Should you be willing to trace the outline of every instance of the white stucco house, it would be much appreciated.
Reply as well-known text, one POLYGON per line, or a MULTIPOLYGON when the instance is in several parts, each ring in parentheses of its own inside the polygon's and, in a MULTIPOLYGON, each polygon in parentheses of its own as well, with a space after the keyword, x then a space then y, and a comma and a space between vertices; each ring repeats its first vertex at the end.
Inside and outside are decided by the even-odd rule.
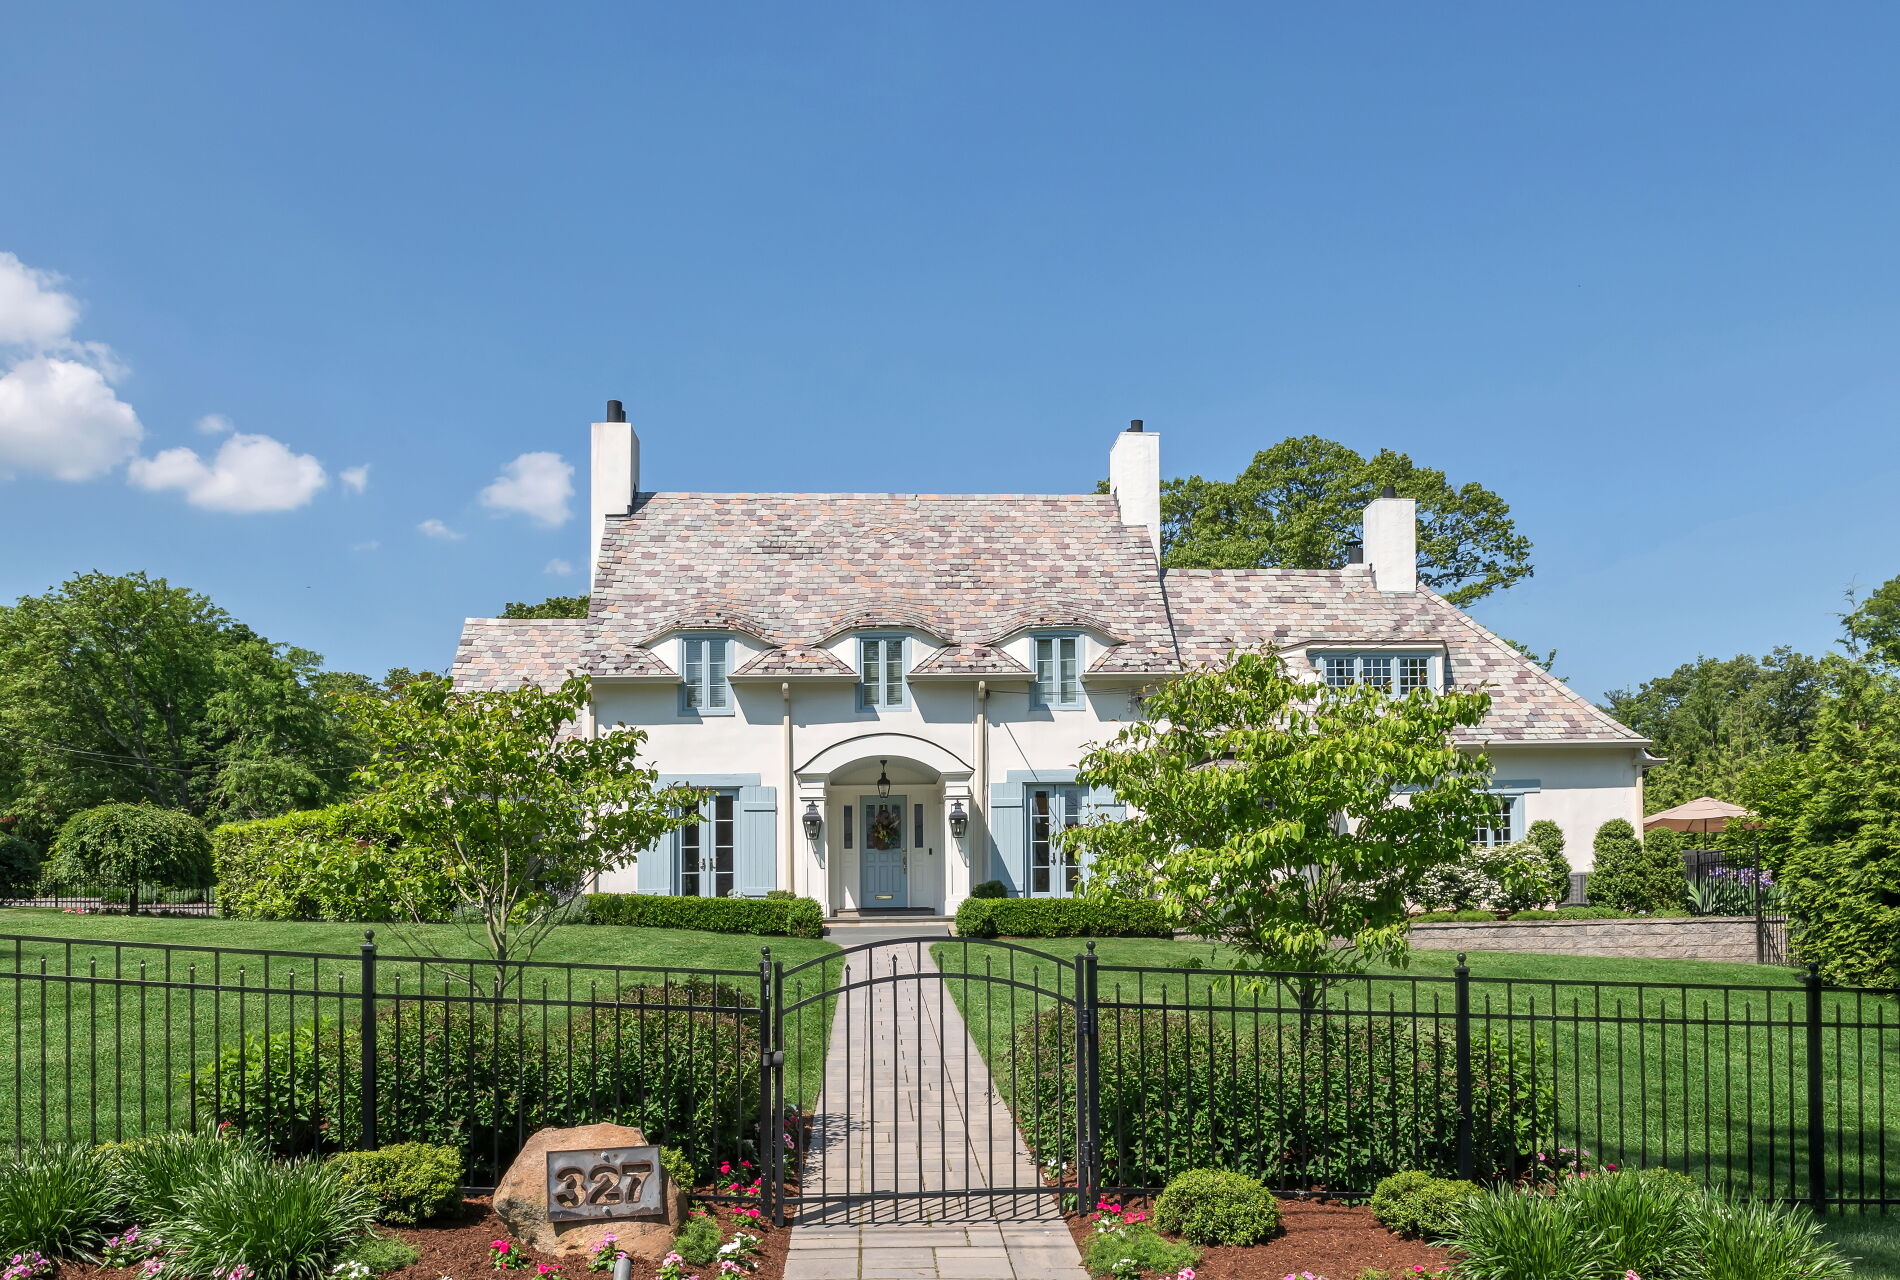
POLYGON ((495 689, 590 674, 595 703, 584 733, 639 726, 663 778, 710 789, 701 817, 598 887, 611 891, 757 896, 778 887, 816 898, 831 914, 901 910, 953 912, 974 884, 996 878, 1017 895, 1067 895, 1077 879, 1049 838, 1061 825, 1120 810, 1113 796, 1075 786, 1077 759, 1138 713, 1142 688, 1240 647, 1272 645, 1319 680, 1491 691, 1490 716, 1463 741, 1493 759, 1499 808, 1487 841, 1515 839, 1541 817, 1565 829, 1574 867, 1585 869, 1595 827, 1613 816, 1639 822, 1646 743, 1417 581, 1414 503, 1394 496, 1374 500, 1365 513, 1363 561, 1334 570, 1160 570, 1159 437, 1136 424, 1116 435, 1109 459, 1111 494, 698 493, 642 490, 637 437, 616 402, 592 429, 592 607, 586 620, 467 619, 453 670, 460 688, 495 689))

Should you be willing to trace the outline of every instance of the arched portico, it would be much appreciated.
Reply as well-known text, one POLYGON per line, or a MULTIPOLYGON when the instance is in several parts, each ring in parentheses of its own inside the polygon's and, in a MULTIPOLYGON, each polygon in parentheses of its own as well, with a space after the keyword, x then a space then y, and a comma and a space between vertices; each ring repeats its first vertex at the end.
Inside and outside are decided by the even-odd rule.
POLYGON ((967 895, 970 882, 967 842, 952 838, 947 817, 954 805, 970 813, 972 766, 947 748, 916 735, 883 732, 860 735, 825 747, 795 768, 797 814, 802 817, 814 811, 823 816, 821 834, 806 852, 822 864, 815 882, 825 886, 826 906, 831 913, 902 911, 936 913, 967 895))

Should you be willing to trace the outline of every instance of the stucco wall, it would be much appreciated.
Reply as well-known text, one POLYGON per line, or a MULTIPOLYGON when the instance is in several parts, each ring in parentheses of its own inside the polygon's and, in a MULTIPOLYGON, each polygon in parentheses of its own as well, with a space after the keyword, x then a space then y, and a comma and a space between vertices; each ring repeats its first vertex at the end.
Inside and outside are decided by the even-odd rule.
POLYGON ((1593 865, 1592 845, 1597 828, 1604 822, 1618 817, 1641 826, 1640 751, 1625 747, 1532 747, 1494 746, 1486 749, 1500 781, 1535 781, 1539 788, 1524 795, 1524 826, 1539 820, 1554 820, 1566 834, 1565 854, 1574 871, 1588 871, 1593 865))
POLYGON ((1689 919, 1583 921, 1455 922, 1416 924, 1410 930, 1411 945, 1422 950, 1491 951, 1755 963, 1757 959, 1756 923, 1752 917, 1701 917, 1689 919))

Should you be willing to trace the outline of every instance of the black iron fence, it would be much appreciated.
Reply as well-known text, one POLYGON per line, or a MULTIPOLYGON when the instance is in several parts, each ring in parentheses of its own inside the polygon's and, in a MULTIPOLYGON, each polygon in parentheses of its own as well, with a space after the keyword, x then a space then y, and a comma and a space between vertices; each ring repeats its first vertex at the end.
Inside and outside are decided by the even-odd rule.
MULTIPOLYGON (((906 940, 912 963, 886 973, 882 955, 830 957, 809 974, 762 960, 756 971, 447 960, 380 954, 372 944, 346 955, 0 935, 0 1142, 115 1141, 165 1129, 237 1126, 281 1152, 318 1152, 404 1140, 447 1142, 465 1151, 473 1183, 488 1185, 539 1126, 617 1120, 684 1151, 704 1171, 752 1160, 769 1206, 826 1197, 822 1180, 796 1192, 798 1159, 839 1125, 806 1125, 803 1108, 822 1086, 852 1097, 842 1127, 916 1110, 924 1085, 879 1038, 926 1037, 942 1015, 874 1028, 877 993, 932 987, 955 1002, 1038 1176, 1075 1194, 1154 1191, 1180 1169, 1213 1165, 1255 1173, 1283 1194, 1364 1195, 1382 1175, 1412 1166, 1481 1178, 1545 1176, 1565 1162, 1669 1169, 1749 1195, 1837 1208, 1900 1205, 1900 991, 1830 989, 1816 975, 1770 970, 1756 986, 1489 978, 1460 965, 1450 976, 1274 974, 1102 964, 1089 950, 1070 961, 984 940, 906 940), (845 1036, 832 1025, 841 1015, 868 1019, 845 1036)), ((968 1194, 981 1188, 926 1181, 916 1190, 968 1194)))
POLYGON ((198 888, 160 885, 132 886, 114 883, 54 879, 47 876, 34 885, 10 893, 0 888, 0 907, 15 907, 53 909, 76 914, 114 914, 217 915, 215 887, 198 888))
POLYGON ((1790 943, 1789 918, 1773 873, 1753 850, 1733 849, 1709 850, 1685 850, 1683 856, 1691 909, 1698 915, 1751 917, 1755 922, 1758 964, 1791 964, 1796 959, 1790 943))
MULTIPOLYGON (((1124 1193, 1154 1192, 1182 1168, 1225 1167, 1261 1177, 1280 1194, 1365 1195, 1383 1175, 1411 1167, 1483 1179, 1552 1177, 1560 1166, 1665 1168, 1749 1195, 1837 1208, 1900 1205, 1900 992, 1828 989, 1814 973, 1756 986, 1484 978, 1461 965, 1451 976, 1270 974, 1098 964, 1086 954, 1072 962, 1073 1014, 1046 1002, 1041 1035, 985 1034, 980 1016, 971 1021, 1033 1153, 1045 1161, 1062 1161, 1073 1113, 1091 1152, 1073 1182, 1124 1193), (1087 1070, 1077 1075, 1073 1056, 1048 1052, 1066 1015, 1088 1031, 1075 1049, 1087 1070)), ((954 949, 939 949, 948 970, 961 963, 954 949)))
POLYGON ((370 939, 356 956, 0 935, 0 1053, 0 1143, 121 1141, 155 1131, 235 1126, 282 1154, 320 1153, 401 1141, 441 1142, 463 1150, 471 1183, 491 1186, 530 1134, 542 1126, 615 1121, 641 1128, 652 1140, 679 1148, 706 1174, 723 1161, 756 1161, 760 1150, 761 1027, 767 975, 754 971, 451 960, 380 954, 370 939))

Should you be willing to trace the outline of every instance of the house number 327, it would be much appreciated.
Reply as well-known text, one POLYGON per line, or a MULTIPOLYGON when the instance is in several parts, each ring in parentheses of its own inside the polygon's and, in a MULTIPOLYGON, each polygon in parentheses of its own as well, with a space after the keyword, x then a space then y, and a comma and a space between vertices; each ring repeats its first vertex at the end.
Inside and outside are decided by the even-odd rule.
POLYGON ((649 1146, 601 1150, 550 1152, 547 1159, 547 1201, 549 1221, 624 1217, 661 1212, 657 1148, 649 1146))

